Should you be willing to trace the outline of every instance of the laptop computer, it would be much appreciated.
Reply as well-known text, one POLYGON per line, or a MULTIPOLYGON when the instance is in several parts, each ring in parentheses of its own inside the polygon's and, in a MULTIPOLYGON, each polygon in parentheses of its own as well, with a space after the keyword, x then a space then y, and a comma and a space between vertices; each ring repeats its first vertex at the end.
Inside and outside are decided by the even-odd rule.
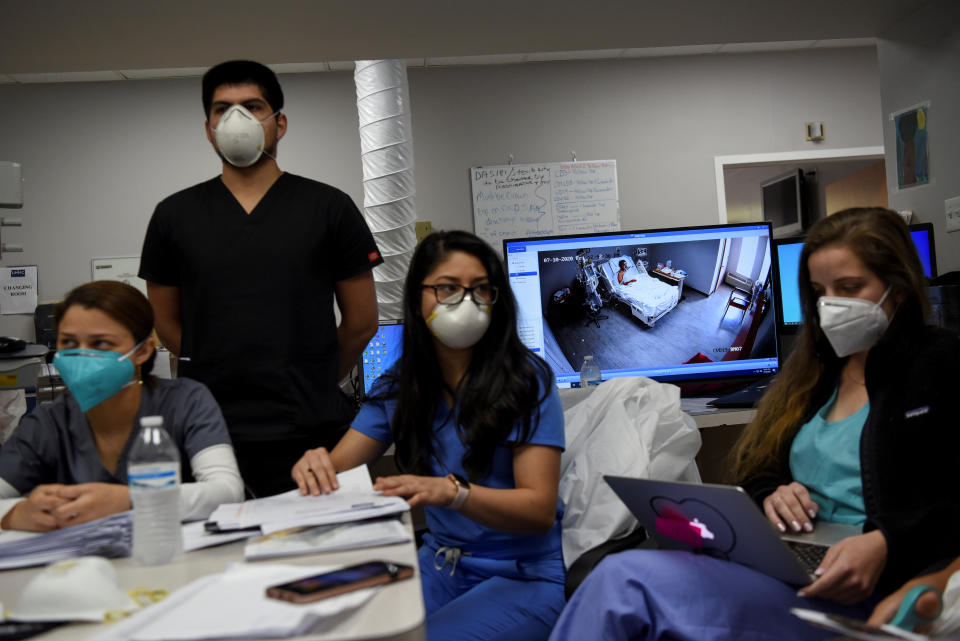
POLYGON ((604 476, 606 482, 662 548, 690 550, 748 566, 782 581, 796 585, 807 585, 815 579, 813 573, 829 546, 846 537, 863 533, 860 527, 824 522, 817 523, 814 532, 781 535, 742 488, 734 486, 673 482, 612 476, 604 476))

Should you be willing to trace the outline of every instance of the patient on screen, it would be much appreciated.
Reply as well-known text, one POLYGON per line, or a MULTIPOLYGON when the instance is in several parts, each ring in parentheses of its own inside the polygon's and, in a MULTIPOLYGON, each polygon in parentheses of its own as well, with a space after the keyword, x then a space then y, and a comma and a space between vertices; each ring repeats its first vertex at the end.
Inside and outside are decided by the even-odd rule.
POLYGON ((781 532, 811 532, 824 521, 856 525, 863 531, 831 545, 808 586, 789 585, 744 565, 686 551, 634 550, 607 557, 584 581, 563 610, 550 641, 602 639, 695 639, 699 641, 793 639, 820 639, 830 635, 791 616, 790 607, 812 608, 865 620, 881 599, 940 559, 956 554, 956 527, 941 525, 960 523, 960 503, 956 502, 954 473, 960 454, 960 434, 954 428, 955 382, 960 376, 960 337, 925 323, 929 310, 922 268, 905 223, 895 212, 875 207, 840 211, 817 223, 809 232, 802 250, 798 280, 805 320, 797 346, 734 448, 732 474, 781 532))
POLYGON ((619 264, 620 268, 617 277, 618 283, 621 285, 626 286, 632 283, 636 282, 636 279, 630 279, 625 281, 624 278, 628 271, 627 260, 621 260, 619 264))
POLYGON ((221 411, 205 386, 190 379, 163 380, 150 375, 156 354, 153 313, 149 301, 135 287, 116 281, 98 281, 75 287, 55 309, 58 350, 53 362, 69 391, 50 403, 43 403, 22 419, 16 431, 0 450, 0 529, 47 531, 89 521, 132 508, 127 481, 127 457, 139 430, 139 417, 159 415, 179 452, 181 461, 180 512, 185 521, 206 518, 219 504, 242 500, 243 488, 231 443, 221 411))

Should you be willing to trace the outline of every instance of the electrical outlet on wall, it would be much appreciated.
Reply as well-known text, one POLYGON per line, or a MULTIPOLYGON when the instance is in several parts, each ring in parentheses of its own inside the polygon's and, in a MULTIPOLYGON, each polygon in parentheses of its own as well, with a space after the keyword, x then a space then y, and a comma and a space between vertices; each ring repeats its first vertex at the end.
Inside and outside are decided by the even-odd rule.
POLYGON ((960 197, 956 197, 945 200, 946 232, 953 232, 960 231, 960 197))

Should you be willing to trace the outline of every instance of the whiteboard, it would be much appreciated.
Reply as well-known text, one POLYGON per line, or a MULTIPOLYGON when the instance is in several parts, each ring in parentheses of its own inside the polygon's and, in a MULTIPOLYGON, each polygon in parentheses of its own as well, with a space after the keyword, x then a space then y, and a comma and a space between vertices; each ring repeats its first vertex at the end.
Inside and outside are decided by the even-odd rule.
POLYGON ((615 160, 519 164, 471 167, 472 194, 475 233, 496 248, 501 248, 503 239, 610 231, 619 231, 620 225, 618 186, 615 160))

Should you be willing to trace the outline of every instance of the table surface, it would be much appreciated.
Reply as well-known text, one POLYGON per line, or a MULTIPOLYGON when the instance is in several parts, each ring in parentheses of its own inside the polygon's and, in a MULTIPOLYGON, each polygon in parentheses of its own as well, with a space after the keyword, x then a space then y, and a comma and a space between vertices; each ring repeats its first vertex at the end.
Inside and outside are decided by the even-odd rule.
MULTIPOLYGON (((373 638, 397 641, 425 641, 424 611, 415 544, 411 541, 401 544, 253 562, 312 566, 348 565, 371 560, 386 560, 406 564, 415 568, 415 577, 382 587, 376 595, 350 616, 341 621, 334 629, 321 634, 295 637, 304 641, 320 641, 330 639, 356 640, 373 638)), ((121 587, 128 590, 140 587, 172 591, 200 577, 220 572, 233 562, 243 562, 244 541, 188 552, 172 563, 151 567, 139 566, 130 558, 112 560, 121 587)), ((0 572, 0 600, 8 610, 15 604, 22 586, 43 568, 28 568, 0 572)), ((93 635, 105 624, 78 623, 63 626, 33 638, 44 641, 81 640, 93 635)), ((403 515, 405 525, 412 532, 410 513, 403 515)))
POLYGON ((686 277, 682 276, 676 273, 669 273, 659 268, 651 268, 651 271, 663 276, 674 279, 680 280, 686 277))

